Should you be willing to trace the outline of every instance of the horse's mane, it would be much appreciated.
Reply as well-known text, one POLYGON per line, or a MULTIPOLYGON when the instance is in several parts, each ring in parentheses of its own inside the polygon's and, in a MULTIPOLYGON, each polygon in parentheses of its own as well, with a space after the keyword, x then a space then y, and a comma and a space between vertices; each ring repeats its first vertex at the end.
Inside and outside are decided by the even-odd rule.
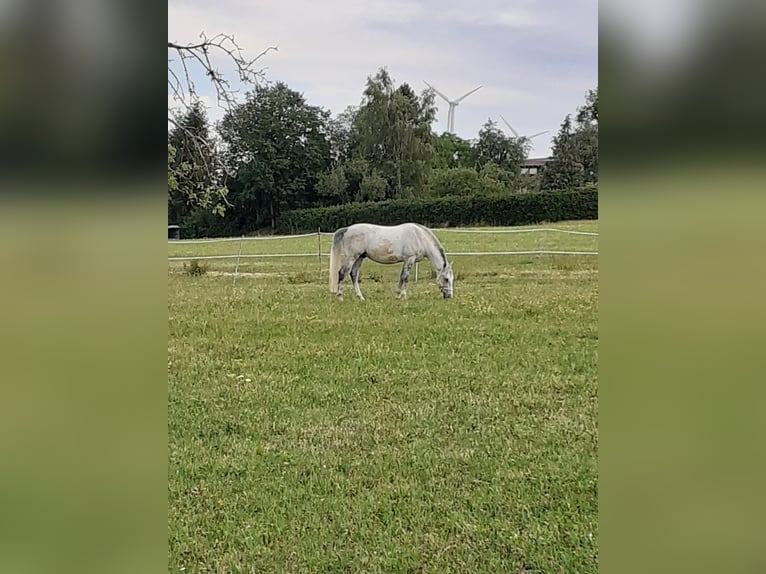
POLYGON ((416 223, 417 226, 428 233, 434 244, 438 250, 442 257, 443 262, 442 269, 447 266, 447 261, 446 254, 440 242, 436 236, 431 229, 424 225, 416 223))

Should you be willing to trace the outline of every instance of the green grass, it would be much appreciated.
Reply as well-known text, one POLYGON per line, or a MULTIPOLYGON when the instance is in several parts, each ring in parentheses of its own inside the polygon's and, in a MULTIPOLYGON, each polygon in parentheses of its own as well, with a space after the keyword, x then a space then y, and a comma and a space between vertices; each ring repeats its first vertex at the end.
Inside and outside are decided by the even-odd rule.
MULTIPOLYGON (((320 276, 316 259, 256 260, 244 265, 253 275, 216 275, 188 276, 179 263, 169 265, 169 572, 597 572, 597 258, 585 256, 456 257, 455 299, 443 300, 421 263, 420 281, 410 283, 408 301, 394 300, 398 267, 365 262, 361 281, 367 302, 358 302, 347 285, 346 300, 337 302, 327 291, 326 265, 320 276)), ((597 250, 596 238, 557 234, 542 238, 524 234, 476 235, 439 233, 447 250, 524 250, 523 245, 545 241, 548 249, 597 250)), ((287 251, 300 252, 297 239, 249 242, 249 252, 270 252, 282 240, 287 251)), ((597 231, 597 222, 574 222, 568 228, 597 231)), ((230 260, 218 269, 234 269, 230 260)))

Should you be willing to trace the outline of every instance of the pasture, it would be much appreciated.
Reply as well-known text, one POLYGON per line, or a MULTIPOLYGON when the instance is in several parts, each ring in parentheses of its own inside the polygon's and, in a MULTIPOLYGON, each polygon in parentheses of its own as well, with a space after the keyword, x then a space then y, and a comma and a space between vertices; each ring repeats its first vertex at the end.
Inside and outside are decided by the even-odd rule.
MULTIPOLYGON (((322 236, 321 272, 317 257, 242 259, 235 283, 233 260, 204 261, 208 273, 192 277, 181 262, 169 263, 168 420, 169 572, 225 572, 563 572, 597 572, 597 331, 598 257, 563 255, 454 256, 455 299, 442 300, 427 261, 420 262, 418 282, 411 278, 406 302, 394 299, 400 266, 364 262, 360 280, 367 302, 356 301, 347 282, 345 301, 337 301, 328 291, 327 270, 330 236, 322 236)), ((467 234, 434 230, 447 251, 598 250, 598 237, 551 233, 467 234)), ((242 253, 317 253, 317 236, 243 242, 242 253)), ((169 255, 238 254, 239 241, 220 243, 169 244, 169 255)), ((546 227, 597 232, 597 221, 556 223, 546 227)))

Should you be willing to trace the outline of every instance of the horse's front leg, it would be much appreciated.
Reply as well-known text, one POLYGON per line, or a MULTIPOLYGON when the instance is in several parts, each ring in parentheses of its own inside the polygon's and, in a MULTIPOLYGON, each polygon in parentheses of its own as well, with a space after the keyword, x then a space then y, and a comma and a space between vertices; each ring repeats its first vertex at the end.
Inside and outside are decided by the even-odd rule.
POLYGON ((359 256, 352 266, 350 271, 350 275, 352 282, 353 287, 358 298, 363 301, 365 300, 362 294, 360 289, 359 282, 360 268, 363 261, 363 256, 359 256))
POLYGON ((406 299, 407 295, 406 291, 410 270, 416 259, 415 257, 411 257, 407 259, 403 265, 402 270, 400 276, 398 288, 398 299, 406 299))

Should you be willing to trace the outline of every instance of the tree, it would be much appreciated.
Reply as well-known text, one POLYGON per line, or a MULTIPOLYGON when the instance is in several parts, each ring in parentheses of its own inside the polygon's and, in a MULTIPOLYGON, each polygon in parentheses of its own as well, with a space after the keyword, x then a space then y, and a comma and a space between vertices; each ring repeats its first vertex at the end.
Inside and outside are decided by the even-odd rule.
POLYGON ((355 197, 355 201, 379 201, 386 198, 387 180, 379 174, 377 170, 373 169, 363 175, 359 187, 358 191, 355 197))
POLYGON ((481 170, 486 164, 491 162, 510 173, 515 177, 519 174, 522 165, 526 159, 529 147, 528 141, 521 141, 507 136, 497 127, 496 123, 489 118, 480 131, 478 140, 475 146, 477 168, 481 170))
POLYGON ((176 113, 174 119, 175 126, 168 136, 168 223, 178 223, 196 206, 222 214, 227 191, 223 183, 224 173, 219 156, 212 141, 206 113, 200 102, 196 102, 184 113, 176 113))
POLYGON ((542 184, 543 189, 566 189, 581 186, 583 181, 583 167, 579 160, 576 140, 572 124, 571 115, 567 115, 562 123, 558 134, 554 137, 552 158, 544 168, 542 184))
POLYGON ((367 159, 371 168, 376 170, 387 182, 386 197, 400 198, 406 188, 419 189, 423 187, 430 164, 432 149, 432 138, 431 125, 435 116, 434 96, 430 89, 418 97, 407 83, 396 88, 386 69, 382 67, 375 76, 368 78, 363 101, 355 117, 353 139, 353 156, 367 159))
POLYGON ((329 136, 333 165, 337 165, 347 162, 351 157, 353 132, 358 110, 355 106, 348 106, 344 111, 334 118, 329 121, 329 136))
POLYGON ((175 172, 171 168, 175 161, 176 151, 174 147, 168 144, 168 190, 170 194, 178 189, 178 184, 175 172))
POLYGON ((586 104, 577 110, 574 125, 571 114, 566 116, 555 139, 554 137, 552 160, 546 165, 542 175, 542 189, 566 189, 579 187, 587 183, 596 183, 598 179, 598 88, 586 93, 586 104))
POLYGON ((598 124, 598 87, 594 90, 589 90, 586 94, 586 105, 582 107, 578 108, 577 120, 579 124, 590 124, 595 123, 596 127, 598 124))
POLYGON ((274 229, 282 210, 315 205, 317 198, 317 179, 330 166, 331 154, 328 132, 329 112, 307 104, 303 96, 280 82, 272 86, 257 86, 247 97, 246 102, 236 107, 225 115, 219 126, 226 152, 226 162, 238 182, 237 206, 251 211, 256 217, 255 225, 267 219, 274 229))
POLYGON ((433 137, 433 151, 431 165, 432 169, 461 168, 475 168, 476 164, 476 153, 470 142, 448 132, 444 132, 442 135, 433 137))
POLYGON ((598 183, 598 87, 594 90, 589 90, 586 96, 586 104, 578 109, 576 117, 577 124, 578 148, 580 152, 580 161, 583 165, 584 183, 598 183))
MULTIPOLYGON (((229 111, 236 103, 237 90, 232 88, 230 81, 213 65, 211 54, 223 55, 234 67, 237 80, 244 86, 257 86, 265 77, 263 69, 258 68, 257 63, 266 53, 277 48, 271 46, 253 58, 248 59, 232 36, 221 33, 209 39, 203 32, 198 43, 184 44, 168 41, 168 95, 175 105, 168 107, 168 125, 178 138, 180 133, 185 132, 184 139, 194 144, 200 151, 196 157, 186 159, 199 159, 207 154, 215 155, 211 138, 197 139, 194 130, 187 130, 188 126, 178 119, 195 112, 201 105, 198 89, 192 78, 200 73, 209 80, 215 91, 218 105, 229 111), (209 148, 207 152, 201 150, 205 147, 209 148)), ((203 194, 189 194, 183 199, 187 204, 222 212, 226 203, 225 187, 216 187, 203 194), (219 192, 218 197, 214 197, 215 192, 219 192)), ((168 160, 168 183, 184 178, 186 174, 175 170, 211 171, 205 177, 212 182, 217 177, 210 164, 193 164, 168 160)), ((168 188, 169 204, 180 201, 178 196, 190 192, 190 188, 180 185, 175 189, 168 188), (177 194, 175 200, 170 197, 171 193, 177 194)))
POLYGON ((346 203, 352 201, 353 197, 349 191, 349 181, 346 172, 345 164, 338 164, 329 171, 324 173, 319 176, 317 184, 317 194, 322 204, 329 204, 346 203))
POLYGON ((483 191, 488 192, 508 192, 515 188, 520 178, 517 174, 499 165, 493 161, 489 161, 483 165, 479 173, 479 180, 483 191))
POLYGON ((461 167, 457 168, 446 168, 434 169, 431 173, 429 180, 428 187, 429 195, 439 197, 457 195, 473 195, 479 191, 479 180, 477 171, 473 168, 461 167))

